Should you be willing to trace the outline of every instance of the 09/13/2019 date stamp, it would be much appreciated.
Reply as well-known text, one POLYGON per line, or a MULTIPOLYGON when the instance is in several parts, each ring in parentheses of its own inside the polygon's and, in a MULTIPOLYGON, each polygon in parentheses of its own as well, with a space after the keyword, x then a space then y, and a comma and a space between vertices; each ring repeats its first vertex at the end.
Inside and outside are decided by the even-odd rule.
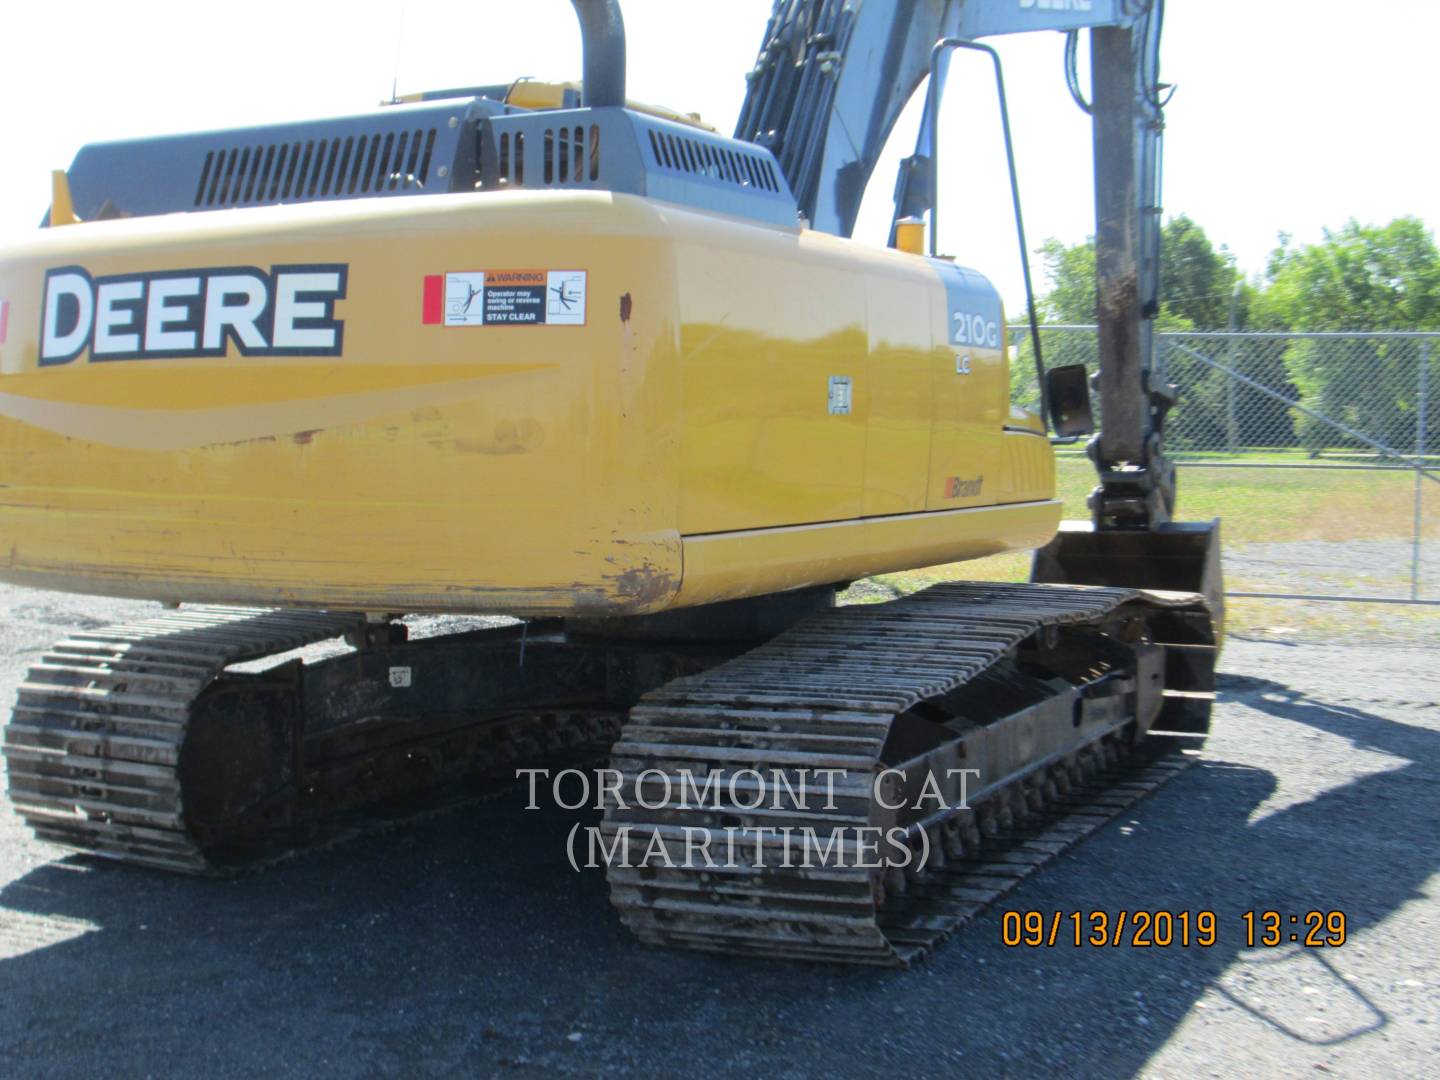
POLYGON ((1289 944, 1309 948, 1338 948, 1347 942, 1347 920, 1344 912, 1314 910, 1292 913, 1270 910, 1245 911, 1235 918, 1223 919, 1212 910, 1119 910, 1113 911, 1003 911, 1001 919, 1001 944, 1014 948, 1050 948, 1059 946, 1113 948, 1213 947, 1222 943, 1242 942, 1246 948, 1272 948, 1289 944))

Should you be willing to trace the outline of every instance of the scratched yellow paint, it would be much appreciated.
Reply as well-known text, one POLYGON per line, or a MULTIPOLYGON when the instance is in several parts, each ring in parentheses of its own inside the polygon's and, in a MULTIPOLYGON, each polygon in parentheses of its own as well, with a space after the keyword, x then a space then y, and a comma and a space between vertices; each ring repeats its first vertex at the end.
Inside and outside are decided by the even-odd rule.
POLYGON ((297 604, 384 611, 485 611, 523 614, 651 611, 1038 545, 1056 528, 1052 459, 1045 439, 1003 430, 1034 423, 1009 411, 1003 353, 976 354, 969 377, 957 378, 941 282, 926 260, 809 232, 761 226, 610 193, 545 191, 366 200, 79 224, 44 232, 0 254, 0 297, 11 302, 8 339, 0 347, 0 580, 80 591, 169 600, 297 604), (76 264, 93 274, 310 263, 347 263, 343 356, 183 358, 36 365, 45 271, 76 264), (453 270, 582 268, 588 275, 586 325, 449 327, 422 324, 423 278, 453 270), (829 377, 851 378, 851 412, 829 414, 829 377), (946 498, 948 478, 984 475, 978 494, 946 498))

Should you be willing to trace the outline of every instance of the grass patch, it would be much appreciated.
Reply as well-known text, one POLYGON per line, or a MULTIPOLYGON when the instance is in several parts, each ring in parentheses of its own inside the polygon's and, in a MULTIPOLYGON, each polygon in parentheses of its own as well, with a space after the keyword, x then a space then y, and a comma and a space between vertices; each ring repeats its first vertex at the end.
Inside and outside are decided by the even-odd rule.
MULTIPOLYGON (((1183 463, 1179 466, 1177 517, 1190 521, 1221 517, 1224 544, 1318 540, 1408 539, 1413 533, 1414 474, 1407 471, 1348 471, 1280 469, 1186 469, 1183 463)), ((1096 479, 1089 461, 1068 458, 1057 461, 1057 487, 1068 518, 1088 518, 1085 500, 1096 479)), ((1423 483, 1423 536, 1440 536, 1440 485, 1426 479, 1423 483)), ((1268 455, 1230 455, 1231 459, 1264 464, 1268 455)))
MULTIPOLYGON (((1408 595, 1410 567, 1407 543, 1413 535, 1415 478, 1413 472, 1186 468, 1180 464, 1178 517, 1187 520, 1221 519, 1222 547, 1238 564, 1227 568, 1227 586, 1238 591, 1310 592, 1324 594, 1408 595), (1293 544, 1307 541, 1357 545, 1352 551, 1309 549, 1306 564, 1291 568, 1283 581, 1268 579, 1245 554, 1271 550, 1250 545, 1293 544), (1388 540, 1378 564, 1355 566, 1366 558, 1360 544, 1388 540)), ((1440 610, 1418 607, 1233 599, 1227 605, 1227 627, 1231 634, 1282 639, 1392 641, 1440 643, 1440 610)), ((1026 552, 882 575, 854 585, 842 602, 880 602, 942 582, 956 580, 1027 581, 1031 554, 1026 552)), ((1057 459, 1057 494, 1065 503, 1065 518, 1088 519, 1086 499, 1096 480, 1089 461, 1069 453, 1057 459)), ((1422 481, 1422 565, 1433 568, 1440 559, 1440 484, 1422 481)), ((1238 455, 1209 455, 1252 463, 1309 461, 1305 452, 1267 451, 1238 455)), ((1433 586, 1420 594, 1429 599, 1440 598, 1433 586)))

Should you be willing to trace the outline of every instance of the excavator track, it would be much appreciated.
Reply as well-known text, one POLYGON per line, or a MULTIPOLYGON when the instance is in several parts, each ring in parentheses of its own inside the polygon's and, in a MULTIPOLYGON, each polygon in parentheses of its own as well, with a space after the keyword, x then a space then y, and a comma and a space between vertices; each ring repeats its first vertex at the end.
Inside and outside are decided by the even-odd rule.
POLYGON ((632 710, 611 760, 625 781, 609 795, 601 834, 612 846, 607 869, 612 899, 624 923, 646 942, 705 950, 848 963, 907 966, 1039 866, 1186 766, 1187 757, 1154 753, 1167 739, 1138 740, 1152 718, 1164 726, 1179 717, 1193 734, 1207 725, 1215 646, 1201 597, 1105 588, 957 583, 942 585, 888 604, 845 607, 807 620, 744 656, 651 692, 632 710), (890 770, 904 764, 934 774, 959 761, 992 766, 966 798, 899 818, 876 803, 890 770), (1014 667, 1017 657, 1063 658, 1065 632, 1116 635, 1116 656, 1133 647, 1153 658, 1132 672, 1095 670, 1073 677, 1068 691, 1053 679, 1036 684, 1014 667), (844 865, 857 828, 893 826, 914 860, 909 867, 844 865), (975 711, 1020 685, 1049 687, 1054 701, 1032 695, 1011 726, 975 711), (826 791, 793 797, 798 768, 842 770, 826 791), (900 748, 901 735, 931 725, 947 702, 951 724, 912 754, 900 748), (1160 705, 1147 716, 1124 715, 1146 692, 1136 686, 1145 679, 1164 682, 1160 705), (840 859, 801 859, 807 827, 823 844, 838 838, 840 859), (752 797, 768 775, 793 783, 784 800, 752 797), (721 782, 714 800, 693 797, 712 773, 721 782), (1176 651, 1159 664, 1157 643, 1176 651))
MULTIPOLYGON (((187 607, 156 618, 77 633, 55 645, 33 666, 21 686, 4 744, 11 802, 39 839, 126 863, 189 874, 213 874, 267 865, 300 848, 327 845, 365 828, 354 813, 388 797, 437 786, 447 769, 435 764, 447 755, 473 774, 477 759, 490 767, 496 783, 488 791, 494 795, 514 782, 510 767, 553 751, 597 746, 618 729, 618 719, 590 712, 492 717, 482 725, 455 724, 427 738, 415 738, 330 767, 330 774, 304 766, 298 731, 296 773, 280 793, 265 800, 259 813, 223 827, 198 828, 188 804, 183 764, 201 694, 216 684, 229 667, 343 636, 357 637, 367 631, 363 616, 350 614, 260 608, 187 607)), ((433 803, 402 807, 399 818, 435 812, 433 803)), ((206 793, 190 783, 188 803, 201 801, 206 793)), ((393 823, 397 815, 375 818, 370 823, 393 823)), ((468 790, 465 802, 480 794, 475 788, 468 790)))

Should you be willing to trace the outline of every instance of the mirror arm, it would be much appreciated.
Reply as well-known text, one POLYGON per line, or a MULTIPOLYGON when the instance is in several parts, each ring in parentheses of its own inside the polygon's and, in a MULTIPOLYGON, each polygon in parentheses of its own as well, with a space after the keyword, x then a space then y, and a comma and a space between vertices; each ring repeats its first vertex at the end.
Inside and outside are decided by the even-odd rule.
POLYGON ((1004 81, 1002 64, 998 53, 990 46, 959 38, 942 38, 932 47, 925 119, 928 126, 931 157, 930 182, 930 255, 936 258, 938 250, 938 119, 941 95, 938 91, 940 62, 950 50, 963 49, 984 53, 990 57, 994 69, 1020 255, 1025 287, 1029 322, 1034 350, 1042 429, 1048 433, 1053 426, 1046 387, 1037 309, 1032 281, 1004 81))

